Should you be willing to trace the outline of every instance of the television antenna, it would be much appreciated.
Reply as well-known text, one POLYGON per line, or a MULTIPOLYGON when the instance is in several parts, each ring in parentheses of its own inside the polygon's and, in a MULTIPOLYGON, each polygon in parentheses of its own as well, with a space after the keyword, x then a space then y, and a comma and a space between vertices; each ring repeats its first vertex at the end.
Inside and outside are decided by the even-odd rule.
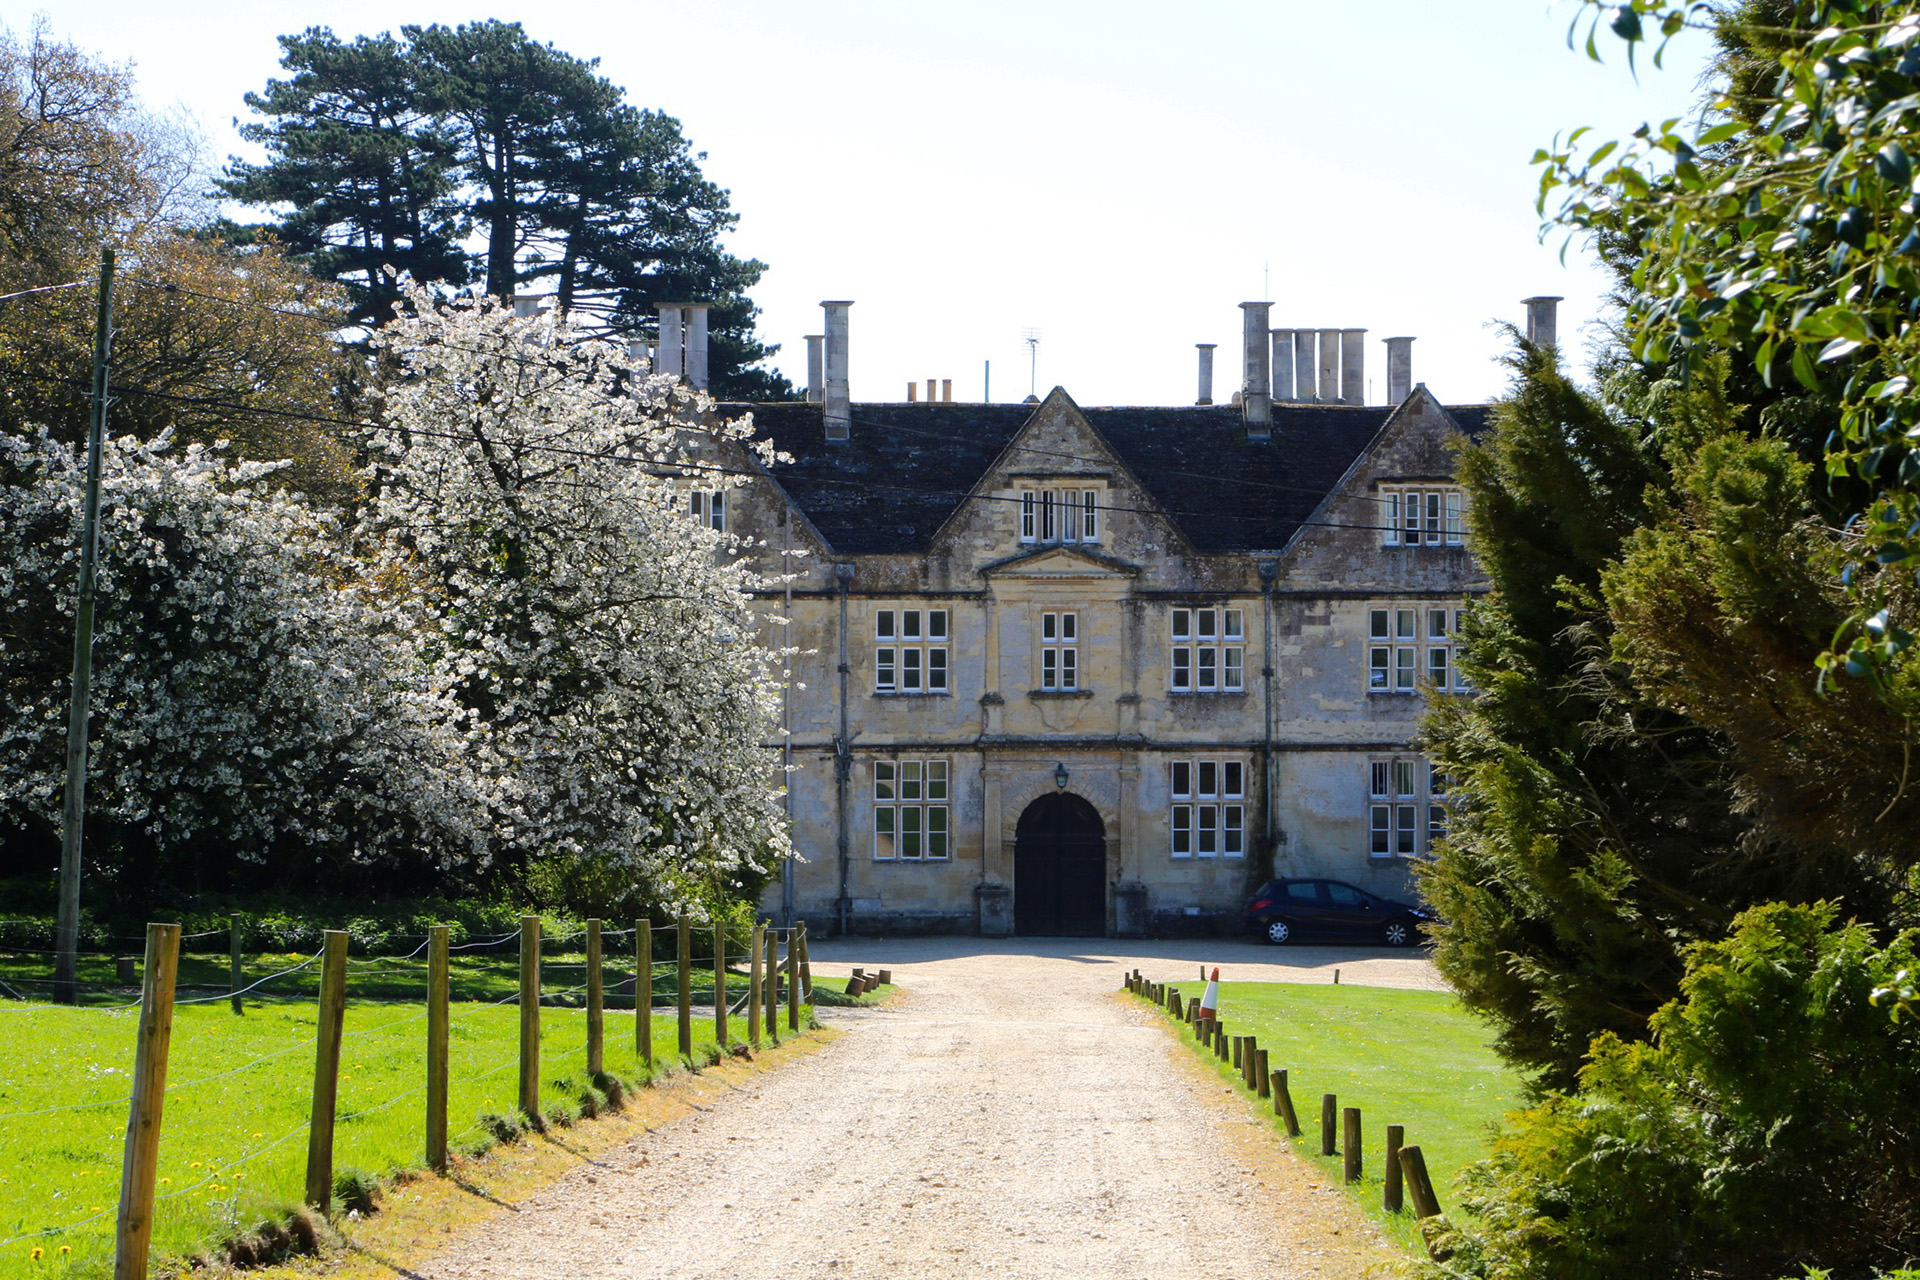
POLYGON ((1028 328, 1023 331, 1023 340, 1030 350, 1030 398, 1037 398, 1037 350, 1042 334, 1038 328, 1028 328))

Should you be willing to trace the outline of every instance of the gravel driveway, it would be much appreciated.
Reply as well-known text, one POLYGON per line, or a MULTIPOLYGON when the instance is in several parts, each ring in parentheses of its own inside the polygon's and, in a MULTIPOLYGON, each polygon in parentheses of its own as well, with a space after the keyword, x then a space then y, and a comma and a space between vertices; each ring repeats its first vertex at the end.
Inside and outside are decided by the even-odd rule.
POLYGON ((1329 981, 1336 964, 1347 982, 1402 986, 1438 986, 1424 959, 1369 950, 1260 948, 1244 943, 938 939, 882 942, 817 942, 813 960, 822 973, 887 966, 909 993, 884 1009, 822 1011, 846 1034, 820 1051, 758 1078, 722 1103, 613 1150, 426 1261, 417 1274, 436 1280, 555 1277, 726 1278, 1140 1277, 1144 1278, 1357 1277, 1390 1255, 1340 1191, 1282 1152, 1270 1129, 1136 1004, 1113 995, 1129 967, 1188 987, 1202 963, 1220 963, 1224 977, 1329 981))

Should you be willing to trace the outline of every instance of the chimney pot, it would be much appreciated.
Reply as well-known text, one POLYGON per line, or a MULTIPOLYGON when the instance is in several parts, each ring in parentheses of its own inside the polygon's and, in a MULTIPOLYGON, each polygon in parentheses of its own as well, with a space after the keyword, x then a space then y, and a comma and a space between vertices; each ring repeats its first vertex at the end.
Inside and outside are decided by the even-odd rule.
POLYGON ((1316 364, 1315 354, 1316 336, 1314 331, 1306 329, 1295 329, 1293 333, 1295 376, 1295 400, 1302 402, 1312 402, 1317 398, 1315 390, 1316 364))
POLYGON ((1411 345, 1415 339, 1411 336, 1398 336, 1384 339, 1387 350, 1387 401, 1390 406, 1397 406, 1405 401, 1410 394, 1413 386, 1411 372, 1411 345))
POLYGON ((1366 401, 1366 389, 1364 377, 1364 329, 1355 328, 1341 331, 1341 400, 1348 405, 1364 405, 1366 401))
POLYGON ((1557 346, 1557 304, 1564 299, 1558 296, 1536 296, 1522 300, 1527 309, 1527 338, 1530 344, 1540 347, 1557 346))
POLYGON ((1198 355, 1198 397, 1195 404, 1203 406, 1212 404, 1213 370, 1214 352, 1218 344, 1208 343, 1196 344, 1198 355))
POLYGON ((1239 401, 1249 438, 1268 439, 1271 431, 1271 359, 1269 329, 1271 302, 1240 303, 1243 314, 1243 380, 1239 401))
POLYGON ((1292 401, 1295 397, 1294 380, 1293 330, 1276 328, 1270 330, 1272 369, 1272 398, 1278 402, 1292 401))
POLYGON ((941 399, 943 403, 952 403, 952 379, 943 379, 941 385, 942 394, 941 399))
POLYGON ((1322 403, 1334 403, 1340 401, 1340 329, 1323 329, 1318 331, 1318 350, 1316 399, 1322 403))
POLYGON ((907 385, 907 392, 906 399, 908 403, 917 403, 918 383, 915 381, 910 380, 907 385))
POLYGON ((811 403, 821 403, 824 396, 824 351, 825 335, 806 335, 807 351, 807 401, 811 403))
POLYGON ((655 372, 676 377, 685 376, 685 360, 684 312, 679 304, 662 304, 658 305, 659 323, 659 339, 655 372))
POLYGON ((830 441, 847 441, 850 437, 851 414, 848 375, 848 310, 853 302, 843 300, 821 302, 825 315, 825 387, 823 418, 826 439, 830 441))

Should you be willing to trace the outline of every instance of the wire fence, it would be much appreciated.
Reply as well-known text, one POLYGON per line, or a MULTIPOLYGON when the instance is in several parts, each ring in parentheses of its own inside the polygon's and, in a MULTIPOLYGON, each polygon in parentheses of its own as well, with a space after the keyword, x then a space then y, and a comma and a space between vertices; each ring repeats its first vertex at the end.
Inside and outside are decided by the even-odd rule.
POLYGON ((321 949, 307 956, 229 954, 228 989, 203 994, 182 944, 221 935, 237 944, 242 927, 183 935, 175 926, 151 926, 138 973, 142 1000, 66 1005, 1 997, 0 1077, 0 1274, 12 1274, 13 1252, 55 1250, 71 1264, 117 1257, 177 1257, 204 1248, 274 1203, 303 1202, 325 1213, 332 1206, 336 1176, 421 1165, 442 1169, 465 1150, 597 1112, 661 1070, 702 1065, 813 1025, 813 996, 803 923, 790 931, 757 925, 712 947, 735 963, 695 955, 688 924, 604 929, 597 920, 550 940, 530 917, 515 932, 452 944, 448 932, 430 933, 404 954, 349 957, 349 935, 329 930, 321 949), (584 944, 584 959, 548 960, 548 945, 584 944), (119 1213, 120 1186, 133 1187, 134 1213, 119 1213), (455 974, 464 967, 468 991, 460 999, 455 974), (465 1125, 448 1135, 450 1114, 465 1125), (294 1142, 308 1136, 305 1161, 294 1142))

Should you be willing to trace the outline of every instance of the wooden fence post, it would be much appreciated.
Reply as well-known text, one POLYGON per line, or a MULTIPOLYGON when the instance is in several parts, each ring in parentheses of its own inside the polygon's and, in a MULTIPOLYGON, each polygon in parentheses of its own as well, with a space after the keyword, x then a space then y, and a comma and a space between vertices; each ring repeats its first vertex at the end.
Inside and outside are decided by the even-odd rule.
POLYGON ((766 964, 761 981, 766 984, 766 990, 760 994, 760 1011, 766 1015, 766 1038, 780 1045, 780 930, 769 928, 761 943, 766 949, 766 964))
POLYGON ((1275 1113, 1282 1117, 1288 1137, 1299 1137, 1302 1131, 1289 1091, 1287 1070, 1283 1069, 1271 1073, 1270 1080, 1275 1113))
POLYGON ((677 920, 678 960, 677 983, 678 1051, 681 1057, 691 1062, 692 1050, 691 1009, 691 958, 690 923, 683 913, 677 920))
POLYGON ((1336 1129, 1338 1117, 1337 1095, 1331 1093, 1323 1094, 1321 1113, 1321 1155, 1326 1156, 1336 1155, 1337 1147, 1336 1129))
POLYGON ((333 1168, 333 1142, 341 1042, 343 1031, 348 934, 344 931, 324 931, 322 970, 318 997, 316 1065, 312 1098, 305 1190, 305 1202, 326 1214, 330 1212, 333 1168))
POLYGON ((180 931, 179 924, 149 924, 147 929, 141 1010, 138 1026, 129 1115, 124 1142, 120 1198, 116 1222, 114 1280, 145 1280, 148 1274, 148 1255, 153 1228, 153 1204, 157 1181, 157 1161, 171 1036, 180 931))
POLYGON ((1422 1151, 1418 1145, 1405 1145, 1400 1148, 1399 1157, 1407 1192, 1412 1201, 1417 1219, 1439 1215, 1441 1210, 1426 1168, 1422 1151))
POLYGON ((519 983, 519 1053, 518 1108, 537 1125, 542 1122, 540 1103, 540 975, 541 922, 538 916, 529 915, 521 917, 519 983))
POLYGON ((428 933, 428 1005, 425 1158, 435 1172, 444 1172, 447 1165, 447 1130, 449 1066, 450 931, 447 926, 430 926, 428 933))
POLYGON ((787 932, 787 946, 786 967, 788 1026, 789 1031, 795 1033, 799 1032, 799 1002, 800 998, 798 964, 797 930, 790 928, 787 932))
POLYGON ((1362 1118, 1360 1107, 1347 1107, 1342 1112, 1343 1130, 1343 1170, 1346 1183, 1360 1182, 1362 1175, 1362 1161, 1363 1149, 1361 1131, 1362 1118))
POLYGON ((244 923, 241 913, 232 913, 230 920, 230 1000, 232 1012, 240 1015, 243 1011, 243 999, 240 993, 244 988, 243 970, 244 923))
POLYGON ((1271 1096, 1271 1089, 1269 1069, 1269 1051, 1264 1048, 1257 1050, 1254 1068, 1257 1096, 1267 1098, 1271 1096))
POLYGON ((804 993, 803 998, 808 1007, 808 1020, 810 1025, 817 1024, 816 997, 811 977, 810 958, 808 947, 808 932, 806 924, 803 920, 798 923, 800 953, 799 966, 804 993))
POLYGON ((756 1050, 760 1047, 761 1025, 763 926, 757 923, 753 927, 750 938, 748 1010, 748 1040, 750 1047, 756 1050))
POLYGON ((1383 1206, 1388 1212, 1399 1213, 1403 1210, 1402 1170, 1399 1156, 1404 1140, 1404 1125, 1389 1125, 1386 1130, 1386 1148, 1383 1169, 1383 1206))
POLYGON ((644 1066, 650 1070, 654 1064, 652 1041, 652 929, 649 917, 636 920, 635 995, 636 1027, 636 1050, 644 1066))
POLYGON ((716 1039, 720 1049, 724 1053, 729 1049, 727 992, 726 987, 725 926, 723 921, 715 920, 713 930, 713 961, 716 1039))
POLYGON ((587 922, 587 972, 586 1011, 587 1033, 586 1066, 588 1077, 598 1077, 604 1073, 604 993, 602 959, 602 920, 590 917, 587 922))

